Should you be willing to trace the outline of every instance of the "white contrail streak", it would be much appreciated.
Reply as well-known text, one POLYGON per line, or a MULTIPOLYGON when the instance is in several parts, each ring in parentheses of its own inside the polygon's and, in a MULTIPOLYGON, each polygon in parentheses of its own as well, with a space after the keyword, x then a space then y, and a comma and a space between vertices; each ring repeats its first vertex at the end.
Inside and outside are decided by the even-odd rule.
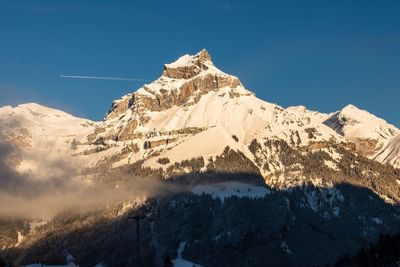
POLYGON ((59 77, 64 78, 82 79, 95 79, 108 80, 112 80, 129 81, 148 81, 148 80, 136 78, 132 78, 116 77, 111 77, 93 76, 87 76, 69 75, 59 75, 59 77))

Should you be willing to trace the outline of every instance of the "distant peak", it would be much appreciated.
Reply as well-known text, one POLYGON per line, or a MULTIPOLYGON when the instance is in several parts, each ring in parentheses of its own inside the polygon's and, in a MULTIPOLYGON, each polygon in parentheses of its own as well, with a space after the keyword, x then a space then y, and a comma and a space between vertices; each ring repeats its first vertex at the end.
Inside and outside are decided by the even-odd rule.
POLYGON ((45 106, 32 102, 27 103, 20 104, 16 107, 29 108, 46 108, 45 106))
POLYGON ((349 104, 347 105, 343 108, 342 109, 341 111, 350 110, 362 110, 352 104, 349 104))
POLYGON ((379 118, 365 110, 359 108, 351 104, 349 104, 340 110, 334 113, 329 119, 325 121, 325 124, 336 130, 341 134, 343 134, 343 127, 348 126, 354 127, 357 125, 369 125, 371 131, 375 127, 384 125, 388 125, 386 121, 380 118, 379 118))
POLYGON ((15 107, 17 109, 23 109, 36 112, 43 112, 47 111, 50 112, 55 111, 59 111, 56 109, 52 108, 38 104, 39 103, 29 102, 31 103, 26 103, 20 104, 15 107))
POLYGON ((343 108, 338 112, 340 115, 345 117, 354 119, 358 121, 363 121, 370 120, 376 118, 374 115, 351 104, 349 104, 343 108))

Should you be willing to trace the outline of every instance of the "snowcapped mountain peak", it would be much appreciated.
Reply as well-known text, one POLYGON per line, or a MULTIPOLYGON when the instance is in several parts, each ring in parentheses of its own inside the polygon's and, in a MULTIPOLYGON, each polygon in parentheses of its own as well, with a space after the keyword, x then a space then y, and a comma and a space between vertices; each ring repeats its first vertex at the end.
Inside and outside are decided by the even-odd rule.
POLYGON ((375 128, 376 127, 384 126, 388 128, 396 128, 389 124, 383 119, 379 118, 365 110, 363 110, 351 104, 349 104, 343 108, 339 111, 335 112, 326 122, 328 124, 335 123, 337 127, 354 126, 361 124, 367 124, 375 128))
POLYGON ((111 110, 106 115, 105 120, 114 119, 127 112, 131 115, 131 111, 136 114, 139 109, 144 112, 146 111, 157 112, 169 109, 175 106, 192 105, 198 102, 202 96, 212 92, 221 92, 221 94, 228 94, 231 98, 252 95, 254 94, 245 89, 238 78, 232 75, 227 74, 215 67, 207 50, 204 49, 194 55, 186 55, 182 56, 175 61, 169 64, 165 64, 163 73, 161 77, 149 84, 146 84, 133 93, 125 96, 118 100, 113 102, 111 110))
POLYGON ((373 120, 378 119, 377 117, 370 113, 355 106, 351 104, 349 104, 346 106, 339 112, 341 117, 346 119, 361 122, 365 122, 373 120))
POLYGON ((200 58, 211 61, 211 57, 209 53, 206 49, 203 49, 197 53, 196 56, 198 56, 200 58))
POLYGON ((364 110, 362 110, 351 104, 349 104, 338 111, 333 113, 324 123, 342 135, 346 135, 345 134, 346 129, 355 127, 361 123, 369 122, 374 120, 378 120, 378 118, 364 110))
POLYGON ((359 108, 352 104, 347 104, 346 106, 342 108, 342 112, 344 110, 361 110, 359 108))
POLYGON ((190 55, 186 54, 180 57, 175 61, 171 63, 167 64, 164 65, 165 69, 174 69, 179 68, 190 67, 194 65, 200 66, 203 65, 213 65, 212 60, 211 62, 211 57, 206 49, 204 49, 194 55, 190 55))
POLYGON ((31 102, 33 103, 27 103, 18 105, 16 108, 17 109, 21 109, 29 111, 33 113, 44 115, 52 115, 67 116, 71 116, 71 115, 60 110, 48 107, 35 103, 31 102))
POLYGON ((399 129, 374 115, 353 105, 349 104, 339 111, 332 114, 329 118, 324 121, 324 124, 330 127, 350 141, 355 143, 356 147, 360 150, 362 149, 363 154, 370 156, 376 154, 381 149, 386 146, 389 140, 400 133, 399 129))
POLYGON ((176 79, 191 79, 199 75, 205 75, 209 74, 226 76, 227 74, 215 67, 207 50, 204 49, 194 55, 189 55, 187 54, 180 57, 175 61, 171 63, 164 65, 163 77, 167 78, 176 79))

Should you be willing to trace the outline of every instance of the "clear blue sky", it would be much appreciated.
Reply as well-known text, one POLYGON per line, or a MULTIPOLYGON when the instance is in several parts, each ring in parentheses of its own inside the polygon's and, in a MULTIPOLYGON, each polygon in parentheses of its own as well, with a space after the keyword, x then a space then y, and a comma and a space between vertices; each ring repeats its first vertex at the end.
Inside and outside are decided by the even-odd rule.
POLYGON ((253 91, 262 99, 284 106, 303 104, 311 109, 327 112, 335 111, 350 103, 367 110, 400 127, 400 0, 370 1, 287 0, 265 1, 183 0, 179 1, 36 1, 0 0, 0 105, 36 102, 65 110, 73 114, 96 120, 101 120, 113 100, 140 87, 143 82, 68 79, 59 77, 60 74, 128 77, 154 80, 161 74, 163 65, 186 53, 195 53, 204 47, 208 50, 219 68, 240 78, 245 87, 253 91))

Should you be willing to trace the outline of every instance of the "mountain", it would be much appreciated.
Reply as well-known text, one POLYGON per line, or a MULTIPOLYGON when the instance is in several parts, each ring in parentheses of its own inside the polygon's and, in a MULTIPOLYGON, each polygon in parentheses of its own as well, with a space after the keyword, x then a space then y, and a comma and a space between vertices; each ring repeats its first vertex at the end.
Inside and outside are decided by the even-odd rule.
POLYGON ((380 159, 375 155, 382 154, 390 140, 400 133, 398 129, 373 115, 350 105, 330 115, 308 110, 304 107, 290 107, 286 109, 259 99, 254 94, 245 89, 238 78, 227 74, 215 67, 207 51, 203 50, 194 56, 186 55, 171 64, 165 64, 162 76, 151 84, 145 85, 133 93, 123 96, 120 100, 114 101, 103 122, 96 126, 95 135, 90 136, 93 143, 103 144, 107 147, 121 147, 117 158, 114 150, 110 155, 114 160, 107 159, 108 164, 112 163, 113 167, 128 165, 139 160, 143 161, 142 166, 154 169, 162 169, 165 177, 182 174, 182 170, 175 167, 181 162, 201 157, 205 160, 202 171, 206 171, 210 158, 221 155, 226 147, 239 152, 254 163, 269 185, 274 185, 276 180, 280 180, 280 186, 289 186, 293 183, 287 179, 279 179, 281 173, 288 168, 271 148, 265 146, 265 141, 278 140, 286 142, 292 149, 324 149, 334 160, 324 162, 330 167, 335 169, 336 162, 340 156, 337 150, 322 148, 323 143, 354 145, 353 150, 371 159, 380 159), (259 151, 254 150, 258 143, 260 147, 259 151))
MULTIPOLYGON (((141 213, 149 214, 143 219, 142 251, 147 265, 160 266, 166 256, 189 260, 205 266, 218 266, 230 260, 233 266, 264 266, 267 259, 270 265, 305 265, 332 263, 341 255, 353 252, 377 238, 379 234, 400 232, 400 169, 400 130, 381 119, 352 105, 330 114, 309 110, 303 106, 285 108, 262 100, 246 89, 237 77, 225 73, 217 68, 206 49, 194 55, 185 55, 166 65, 160 78, 114 101, 102 121, 98 122, 77 118, 63 112, 34 104, 0 108, 1 137, 0 148, 4 150, 0 163, 6 174, 22 181, 56 181, 56 192, 63 193, 64 187, 80 190, 88 185, 98 191, 90 201, 121 195, 103 207, 80 211, 78 215, 68 210, 50 218, 23 218, 0 221, 0 229, 5 237, 0 246, 4 246, 4 255, 19 264, 29 263, 40 253, 47 261, 56 261, 61 251, 67 248, 88 267, 102 261, 112 266, 125 266, 136 262, 130 251, 133 233, 127 217, 141 213), (131 198, 123 199, 123 188, 133 182, 132 192, 145 191, 145 199, 131 198), (84 235, 86 242, 79 240, 84 235)), ((20 182, 14 189, 13 183, 5 183, 0 194, 13 190, 23 195, 20 182)), ((85 191, 78 196, 94 195, 85 191)), ((31 202, 36 197, 30 192, 31 202)))
MULTIPOLYGON (((0 119, 3 125, 8 125, 4 134, 9 135, 8 139, 26 152, 31 149, 32 154, 45 153, 53 157, 70 155, 85 166, 88 173, 93 172, 98 168, 103 169, 104 165, 110 165, 107 169, 131 164, 143 159, 143 166, 166 169, 178 162, 198 157, 208 158, 220 155, 227 146, 234 150, 239 151, 259 166, 261 160, 248 148, 254 139, 262 144, 262 140, 282 140, 295 149, 322 142, 346 143, 355 145, 354 149, 362 155, 380 162, 396 164, 399 155, 396 145, 400 130, 368 112, 349 105, 337 112, 326 114, 308 110, 303 106, 283 108, 257 98, 255 94, 245 89, 238 78, 227 74, 215 67, 207 51, 203 50, 194 56, 184 55, 174 62, 164 66, 164 72, 160 78, 113 102, 103 121, 99 122, 76 118, 61 111, 51 109, 35 104, 21 105, 15 108, 3 107, 0 111, 0 119), (169 163, 160 164, 158 161, 162 158, 169 158, 169 163)), ((270 171, 258 166, 264 177, 272 175, 277 171, 282 171, 281 163, 272 161, 270 171)), ((24 160, 17 169, 28 168, 24 160)), ((26 163, 32 160, 26 155, 26 163)))

